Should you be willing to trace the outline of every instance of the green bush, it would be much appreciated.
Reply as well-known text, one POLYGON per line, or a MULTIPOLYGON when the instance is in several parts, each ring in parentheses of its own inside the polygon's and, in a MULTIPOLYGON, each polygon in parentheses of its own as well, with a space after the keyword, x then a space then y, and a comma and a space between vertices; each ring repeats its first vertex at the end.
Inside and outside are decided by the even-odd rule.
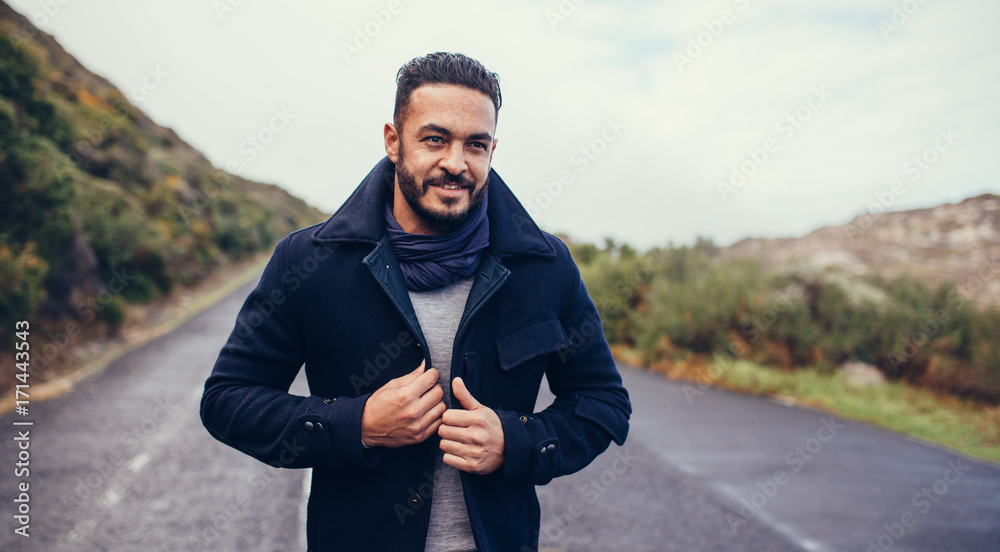
POLYGON ((114 296, 98 311, 98 318, 106 324, 109 335, 116 335, 125 319, 125 306, 123 300, 118 296, 114 296))
POLYGON ((604 323, 605 333, 610 343, 630 347, 650 364, 670 355, 682 357, 692 353, 710 355, 736 350, 752 361, 788 368, 813 368, 828 371, 849 360, 873 363, 890 376, 1000 402, 1000 309, 975 309, 949 284, 933 289, 910 277, 887 280, 873 277, 855 278, 838 271, 795 266, 779 271, 768 271, 752 260, 719 257, 719 251, 709 240, 700 240, 692 247, 671 247, 639 253, 626 245, 607 240, 602 249, 589 244, 571 244, 571 249, 604 323))
POLYGON ((0 239, 0 345, 6 347, 10 346, 15 322, 23 320, 33 321, 36 312, 46 295, 43 285, 48 267, 46 262, 35 254, 34 244, 30 243, 20 251, 15 251, 0 239))
POLYGON ((739 259, 715 261, 703 256, 683 257, 684 269, 675 272, 679 279, 657 278, 652 281, 648 293, 648 307, 643 313, 637 313, 637 323, 641 330, 639 342, 650 353, 665 334, 675 346, 697 353, 725 350, 731 342, 731 333, 741 331, 740 321, 748 314, 749 304, 757 294, 765 291, 762 270, 756 262, 739 259))

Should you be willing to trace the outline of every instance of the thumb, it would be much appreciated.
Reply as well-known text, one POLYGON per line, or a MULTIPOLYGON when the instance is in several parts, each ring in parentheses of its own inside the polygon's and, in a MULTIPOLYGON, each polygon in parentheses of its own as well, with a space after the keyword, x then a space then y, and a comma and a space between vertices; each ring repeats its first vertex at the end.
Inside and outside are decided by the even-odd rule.
POLYGON ((452 382, 452 389, 456 398, 458 399, 462 407, 467 410, 474 410, 482 406, 471 394, 460 377, 456 377, 452 382))

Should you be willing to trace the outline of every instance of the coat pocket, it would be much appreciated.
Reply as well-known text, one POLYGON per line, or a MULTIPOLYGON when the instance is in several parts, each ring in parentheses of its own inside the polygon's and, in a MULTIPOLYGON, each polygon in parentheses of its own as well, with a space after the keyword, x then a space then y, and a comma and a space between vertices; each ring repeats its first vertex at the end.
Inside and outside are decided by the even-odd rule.
POLYGON ((537 357, 563 349, 570 345, 570 341, 558 319, 553 318, 532 323, 512 331, 496 340, 497 352, 501 370, 509 371, 537 357))

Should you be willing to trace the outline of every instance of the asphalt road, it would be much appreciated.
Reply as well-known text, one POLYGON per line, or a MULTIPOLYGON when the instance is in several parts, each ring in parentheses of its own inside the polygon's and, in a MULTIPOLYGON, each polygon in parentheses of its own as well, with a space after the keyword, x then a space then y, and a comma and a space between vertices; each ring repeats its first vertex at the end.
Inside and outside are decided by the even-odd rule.
MULTIPOLYGON (((613 446, 586 469, 537 489, 543 512, 541 550, 592 551, 859 551, 1000 551, 1000 469, 913 441, 887 431, 755 398, 668 381, 658 375, 621 367, 634 407, 630 437, 623 447, 613 446)), ((30 405, 30 416, 5 415, 0 420, 3 429, 0 551, 304 551, 304 509, 308 470, 275 470, 213 440, 201 426, 197 412, 202 385, 249 289, 248 285, 174 332, 131 353, 60 398, 30 405), (17 535, 18 483, 29 484, 30 538, 17 535), (29 432, 29 476, 16 476, 20 431, 29 432), (13 422, 33 421, 29 428, 13 422)), ((307 394, 303 381, 297 381, 292 392, 307 394)))

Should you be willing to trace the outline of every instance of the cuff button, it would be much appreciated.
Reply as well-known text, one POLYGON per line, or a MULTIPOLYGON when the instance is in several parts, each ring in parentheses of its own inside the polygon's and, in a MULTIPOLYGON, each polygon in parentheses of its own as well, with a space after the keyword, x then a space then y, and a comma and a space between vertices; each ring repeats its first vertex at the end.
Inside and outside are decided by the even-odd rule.
POLYGON ((310 421, 306 421, 303 425, 303 429, 307 432, 309 432, 313 431, 314 427, 314 423, 310 421))

